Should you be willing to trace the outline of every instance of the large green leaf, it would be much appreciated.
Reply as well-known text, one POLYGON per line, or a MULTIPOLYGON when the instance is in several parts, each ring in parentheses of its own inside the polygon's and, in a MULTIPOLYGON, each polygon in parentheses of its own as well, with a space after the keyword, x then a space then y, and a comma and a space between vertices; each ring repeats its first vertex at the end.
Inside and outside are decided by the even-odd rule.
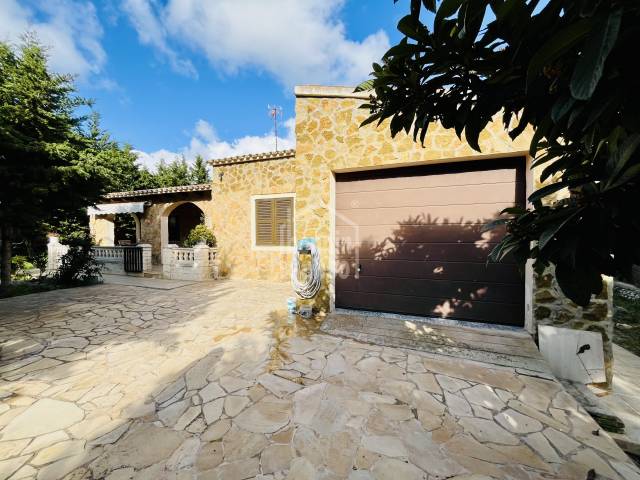
POLYGON ((634 134, 625 139, 621 146, 615 151, 611 158, 613 170, 610 176, 610 180, 607 186, 613 185, 618 179, 621 173, 625 168, 627 164, 640 145, 640 134, 634 134))
POLYGON ((545 230, 541 233, 538 242, 538 247, 540 250, 544 249, 549 242, 556 236, 563 227, 585 208, 580 208, 573 213, 567 216, 567 218, 562 221, 556 223, 545 230))
POLYGON ((420 23, 413 15, 407 15, 398 22, 397 27, 398 30, 407 37, 408 37, 414 40, 424 40, 421 30, 422 25, 420 23))
POLYGON ((489 222, 483 225, 481 229, 481 233, 483 233, 494 229, 499 226, 506 224, 509 220, 510 219, 504 218, 500 218, 489 222))
POLYGON ((434 21, 434 31, 438 37, 442 26, 445 19, 453 15, 460 7, 463 3, 463 0, 443 0, 437 10, 436 15, 434 21))
POLYGON ((586 100, 590 98, 597 86, 601 78, 605 62, 617 40, 622 19, 623 9, 619 7, 611 12, 605 20, 605 21, 595 27, 588 39, 584 49, 581 54, 571 77, 570 88, 573 97, 582 100, 586 100))
POLYGON ((436 12, 436 1, 434 0, 422 0, 422 2, 426 9, 434 13, 436 12))
POLYGON ((570 186, 568 182, 561 179, 560 181, 547 185, 533 192, 529 197, 529 201, 532 203, 560 190, 561 190, 570 186))
POLYGON ((354 92, 360 92, 369 91, 373 90, 373 89, 375 85, 375 80, 373 79, 369 79, 360 83, 354 90, 354 92))
POLYGON ((590 32, 594 22, 590 19, 582 19, 558 31, 554 36, 547 40, 533 56, 530 61, 527 68, 527 85, 530 85, 534 78, 541 73, 544 66, 548 65, 564 53, 579 43, 590 32))
POLYGON ((587 261, 583 261, 574 265, 566 262, 558 262, 556 265, 556 278, 563 293, 570 299, 577 304, 584 307, 589 305, 592 295, 598 295, 602 289, 602 278, 599 272, 587 261))

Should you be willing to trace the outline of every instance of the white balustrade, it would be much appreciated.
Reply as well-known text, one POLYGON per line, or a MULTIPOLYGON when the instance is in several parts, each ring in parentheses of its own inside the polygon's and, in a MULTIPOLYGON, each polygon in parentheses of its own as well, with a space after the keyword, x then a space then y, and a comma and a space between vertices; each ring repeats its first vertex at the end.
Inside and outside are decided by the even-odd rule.
MULTIPOLYGON (((91 248, 94 257, 102 266, 103 273, 114 274, 127 274, 124 270, 124 250, 128 248, 142 248, 143 256, 143 272, 150 271, 152 267, 151 245, 147 244, 140 244, 136 246, 95 246, 91 248)), ((48 245, 48 258, 47 271, 50 273, 56 272, 60 264, 60 259, 69 249, 68 245, 60 244, 58 238, 50 235, 48 245)))
POLYGON ((192 248, 183 248, 173 245, 169 245, 163 249, 162 255, 163 267, 163 275, 165 278, 181 280, 203 280, 218 277, 219 268, 218 268, 215 248, 211 248, 205 245, 197 245, 192 248))
POLYGON ((96 260, 106 262, 122 262, 124 257, 124 249, 131 247, 115 246, 97 246, 92 248, 92 252, 96 260))

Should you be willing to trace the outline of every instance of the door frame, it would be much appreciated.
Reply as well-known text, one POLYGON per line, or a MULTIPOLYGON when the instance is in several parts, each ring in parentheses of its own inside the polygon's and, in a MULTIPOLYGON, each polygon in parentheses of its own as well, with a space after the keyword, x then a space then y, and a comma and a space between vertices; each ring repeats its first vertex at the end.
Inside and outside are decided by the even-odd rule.
MULTIPOLYGON (((328 272, 329 276, 329 306, 330 312, 335 312, 336 276, 335 259, 336 233, 336 174, 364 171, 387 170, 403 167, 454 163, 483 160, 489 161, 495 159, 522 157, 524 161, 526 207, 532 206, 528 199, 534 189, 534 176, 531 168, 532 158, 527 151, 515 151, 498 154, 473 156, 467 157, 438 159, 426 162, 418 162, 391 164, 372 168, 372 166, 332 170, 330 178, 330 213, 329 258, 328 272)), ((524 281, 524 329, 533 335, 535 328, 533 314, 533 302, 534 274, 531 260, 528 260, 525 266, 524 281)))

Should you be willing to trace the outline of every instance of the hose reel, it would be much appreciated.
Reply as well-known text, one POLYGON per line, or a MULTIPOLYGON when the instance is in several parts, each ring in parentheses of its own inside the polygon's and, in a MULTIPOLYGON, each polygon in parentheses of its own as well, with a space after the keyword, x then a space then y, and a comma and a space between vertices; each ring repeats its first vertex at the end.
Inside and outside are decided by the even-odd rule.
POLYGON ((304 238, 297 242, 296 254, 294 255, 292 260, 291 281, 293 289, 298 296, 303 299, 312 299, 318 292, 321 285, 321 278, 322 272, 320 264, 320 256, 315 238, 304 238), (310 255, 310 267, 304 279, 300 279, 300 256, 306 254, 310 255))

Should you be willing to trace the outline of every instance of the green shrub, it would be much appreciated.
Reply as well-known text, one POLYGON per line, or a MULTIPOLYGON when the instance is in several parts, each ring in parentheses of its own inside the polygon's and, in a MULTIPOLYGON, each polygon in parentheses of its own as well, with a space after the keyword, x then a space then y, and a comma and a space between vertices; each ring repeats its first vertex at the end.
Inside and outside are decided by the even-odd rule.
POLYGON ((31 275, 26 271, 33 269, 34 265, 30 263, 28 257, 23 255, 16 255, 11 258, 11 275, 13 280, 26 280, 31 279, 31 275))
POLYGON ((89 244, 70 246, 68 252, 61 257, 59 267, 53 278, 56 283, 63 285, 70 285, 96 283, 100 281, 102 277, 101 270, 101 264, 95 260, 89 244))
POLYGON ((48 256, 47 252, 43 252, 34 255, 31 260, 35 267, 40 270, 40 276, 42 276, 47 268, 48 256))
POLYGON ((27 257, 22 255, 16 255, 11 258, 11 268, 12 272, 19 273, 25 270, 34 269, 34 264, 30 263, 27 257))
POLYGON ((210 247, 216 246, 216 239, 214 235, 211 230, 207 228, 204 224, 199 224, 192 229, 189 233, 184 243, 184 247, 192 247, 200 243, 204 243, 210 247))

